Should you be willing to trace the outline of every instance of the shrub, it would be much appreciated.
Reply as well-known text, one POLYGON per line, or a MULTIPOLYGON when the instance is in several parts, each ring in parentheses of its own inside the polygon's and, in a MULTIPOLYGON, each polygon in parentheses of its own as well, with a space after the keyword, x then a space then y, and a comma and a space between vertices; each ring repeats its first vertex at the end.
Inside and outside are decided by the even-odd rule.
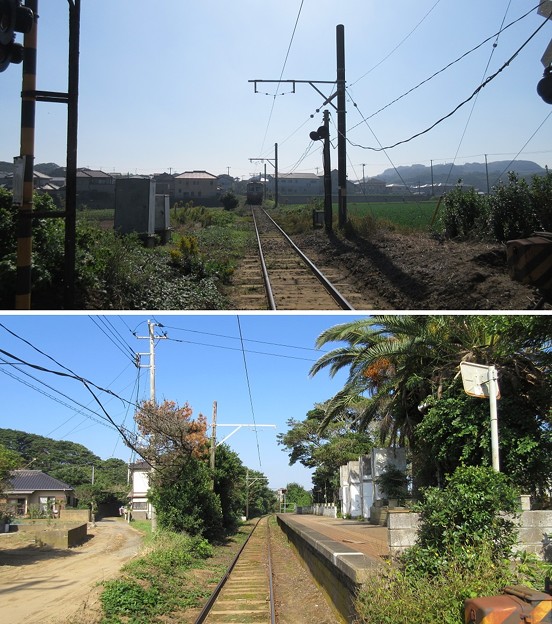
POLYGON ((376 479, 376 483, 380 486, 387 498, 403 500, 405 499, 408 493, 407 488, 408 483, 406 474, 399 469, 393 466, 387 466, 380 476, 376 479))
POLYGON ((235 195, 233 191, 229 190, 221 196, 220 200, 225 210, 234 210, 239 204, 239 198, 235 195))
POLYGON ((482 216, 484 213, 486 198, 477 194, 473 188, 463 189, 460 185, 444 195, 442 204, 440 220, 446 236, 450 238, 474 236, 479 231, 482 224, 482 216))
POLYGON ((535 212, 528 185, 524 179, 519 179, 515 173, 511 172, 508 174, 509 184, 499 184, 490 198, 488 220, 489 233, 499 242, 530 235, 539 225, 535 212))
POLYGON ((445 489, 427 488, 423 493, 423 502, 419 505, 420 523, 416 545, 406 551, 402 559, 403 564, 414 571, 430 574, 446 574, 451 561, 469 570, 475 566, 482 549, 488 550, 488 555, 497 567, 512 554, 512 549, 517 541, 517 528, 513 518, 518 506, 518 493, 509 484, 505 476, 488 467, 461 467, 448 477, 445 489))
POLYGON ((100 597, 103 610, 111 616, 130 615, 136 615, 141 616, 151 612, 158 602, 159 596, 159 592, 155 587, 145 588, 133 580, 125 579, 118 579, 109 581, 104 584, 104 589, 100 597))
POLYGON ((432 622, 443 624, 463 624, 463 604, 467 598, 500 593, 504 586, 513 580, 506 567, 496 569, 488 556, 480 552, 473 569, 467 570, 457 562, 451 562, 445 575, 429 576, 422 574, 415 574, 410 570, 387 564, 384 568, 379 567, 371 573, 357 599, 357 610, 362 622, 376 622, 380 624, 424 624, 432 622))

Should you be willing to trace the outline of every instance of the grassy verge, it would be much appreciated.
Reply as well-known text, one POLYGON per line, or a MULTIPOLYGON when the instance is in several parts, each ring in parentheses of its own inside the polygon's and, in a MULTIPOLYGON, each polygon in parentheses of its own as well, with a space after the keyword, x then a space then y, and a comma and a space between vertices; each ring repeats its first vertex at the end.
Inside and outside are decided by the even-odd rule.
POLYGON ((233 557, 249 533, 250 525, 243 526, 239 532, 224 544, 213 546, 203 539, 162 531, 153 535, 149 530, 149 522, 142 523, 136 522, 133 527, 147 532, 142 555, 123 566, 120 578, 105 582, 100 599, 103 611, 101 624, 146 624, 180 622, 193 622, 199 610, 222 577, 233 557))

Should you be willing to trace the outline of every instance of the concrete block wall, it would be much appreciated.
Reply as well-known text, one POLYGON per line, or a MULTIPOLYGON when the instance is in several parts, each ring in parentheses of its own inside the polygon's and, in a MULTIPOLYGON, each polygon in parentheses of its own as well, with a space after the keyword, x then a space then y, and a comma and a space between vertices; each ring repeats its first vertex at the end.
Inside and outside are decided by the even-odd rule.
MULTIPOLYGON (((519 540, 518 549, 535 554, 545 561, 552 562, 552 510, 523 511, 520 516, 519 540)), ((419 521, 419 513, 390 510, 387 517, 388 535, 388 542, 391 556, 396 556, 415 543, 419 521)))

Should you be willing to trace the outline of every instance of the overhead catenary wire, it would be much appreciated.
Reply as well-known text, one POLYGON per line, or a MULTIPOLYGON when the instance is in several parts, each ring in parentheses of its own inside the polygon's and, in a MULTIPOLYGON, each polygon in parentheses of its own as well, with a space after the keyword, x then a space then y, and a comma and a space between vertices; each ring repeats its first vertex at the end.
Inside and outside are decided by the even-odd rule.
POLYGON ((301 0, 301 2, 292 33, 278 82, 276 86, 270 111, 261 147, 260 153, 262 154, 264 150, 264 147, 268 133, 275 105, 278 90, 285 70, 295 35, 301 14, 303 8, 304 0, 301 0))
POLYGON ((257 450, 259 462, 259 466, 263 465, 262 464, 260 450, 257 427, 256 426, 255 412, 253 402, 251 385, 248 371, 247 360, 245 351, 244 347, 243 338, 240 320, 239 315, 235 318, 237 318, 238 330, 239 332, 242 349, 244 368, 251 410, 255 433, 257 450))

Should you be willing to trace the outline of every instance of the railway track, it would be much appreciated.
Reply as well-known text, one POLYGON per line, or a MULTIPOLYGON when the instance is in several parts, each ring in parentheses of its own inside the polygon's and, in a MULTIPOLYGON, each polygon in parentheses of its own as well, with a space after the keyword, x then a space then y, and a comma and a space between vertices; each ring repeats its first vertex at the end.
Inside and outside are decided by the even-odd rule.
POLYGON ((260 519, 234 561, 197 618, 195 624, 211 624, 236 622, 252 624, 263 623, 275 624, 275 604, 272 583, 272 568, 270 546, 270 532, 268 516, 260 519))
POLYGON ((260 261, 266 295, 268 309, 301 310, 353 310, 354 308, 337 289, 293 242, 268 214, 261 208, 251 206, 253 219, 258 245, 260 261))

